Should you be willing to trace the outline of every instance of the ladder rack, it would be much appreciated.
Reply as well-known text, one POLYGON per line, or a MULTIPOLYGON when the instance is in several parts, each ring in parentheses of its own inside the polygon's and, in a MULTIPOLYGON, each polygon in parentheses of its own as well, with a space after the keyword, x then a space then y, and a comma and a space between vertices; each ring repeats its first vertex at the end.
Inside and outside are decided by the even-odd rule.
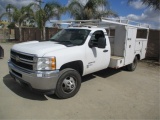
POLYGON ((125 25, 128 26, 126 25, 140 28, 149 29, 149 25, 147 24, 142 23, 130 20, 126 19, 117 19, 105 18, 101 18, 101 21, 106 23, 115 24, 121 25, 125 25))
POLYGON ((51 23, 60 24, 66 24, 73 27, 81 27, 79 26, 84 27, 102 27, 103 24, 106 28, 106 26, 111 26, 122 25, 135 27, 143 29, 149 29, 149 25, 148 24, 144 24, 134 21, 126 19, 118 19, 104 18, 102 17, 101 19, 89 20, 50 20, 51 23))

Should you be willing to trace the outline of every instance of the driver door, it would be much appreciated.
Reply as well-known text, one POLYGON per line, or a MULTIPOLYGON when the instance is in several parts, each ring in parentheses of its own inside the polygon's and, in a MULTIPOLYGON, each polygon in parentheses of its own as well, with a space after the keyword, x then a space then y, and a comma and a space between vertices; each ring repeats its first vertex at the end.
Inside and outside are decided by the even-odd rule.
POLYGON ((85 73, 87 74, 92 73, 96 71, 97 71, 107 68, 109 64, 110 60, 110 50, 109 43, 107 46, 107 42, 106 40, 106 44, 105 48, 98 48, 98 40, 100 37, 104 37, 105 39, 104 31, 100 30, 96 31, 92 34, 90 39, 89 42, 89 43, 86 50, 86 69, 85 73), (91 48, 90 44, 92 41, 93 45, 91 48))

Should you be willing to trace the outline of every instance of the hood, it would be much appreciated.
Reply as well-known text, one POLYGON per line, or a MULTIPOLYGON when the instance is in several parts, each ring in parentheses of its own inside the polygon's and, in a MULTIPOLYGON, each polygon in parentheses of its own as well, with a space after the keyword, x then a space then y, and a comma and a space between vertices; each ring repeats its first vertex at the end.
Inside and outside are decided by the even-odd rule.
POLYGON ((41 57, 46 53, 58 50, 68 48, 64 45, 56 43, 58 42, 53 42, 49 41, 43 42, 36 41, 32 41, 30 42, 26 42, 17 44, 12 47, 12 49, 18 51, 30 54, 34 54, 38 56, 39 57, 41 57))

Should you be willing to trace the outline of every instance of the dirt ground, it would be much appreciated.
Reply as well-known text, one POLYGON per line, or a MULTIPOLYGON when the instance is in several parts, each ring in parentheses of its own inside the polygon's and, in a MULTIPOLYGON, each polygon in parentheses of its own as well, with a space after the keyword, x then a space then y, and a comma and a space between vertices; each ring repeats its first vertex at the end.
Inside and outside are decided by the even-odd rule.
POLYGON ((21 119, 19 120, 28 119, 49 119, 54 120, 79 119, 93 119, 97 120, 102 119, 141 119, 149 119, 156 120, 160 119, 160 113, 159 109, 160 101, 159 102, 160 93, 159 95, 160 75, 159 66, 152 64, 144 62, 139 62, 137 69, 133 72, 128 72, 124 70, 119 69, 119 70, 108 69, 97 72, 93 74, 88 75, 82 78, 83 82, 80 90, 77 95, 69 99, 60 100, 56 96, 52 95, 48 95, 37 94, 30 91, 21 87, 12 79, 8 73, 8 69, 7 62, 9 58, 10 53, 10 49, 13 43, 0 43, 0 44, 4 49, 5 58, 0 59, 0 119, 21 119))

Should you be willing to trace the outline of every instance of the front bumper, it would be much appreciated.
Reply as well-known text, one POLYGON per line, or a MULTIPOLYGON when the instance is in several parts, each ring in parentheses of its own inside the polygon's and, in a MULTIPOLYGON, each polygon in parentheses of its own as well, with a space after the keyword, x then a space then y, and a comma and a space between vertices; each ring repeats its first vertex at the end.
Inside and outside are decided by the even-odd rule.
POLYGON ((8 62, 9 71, 12 77, 19 80, 19 81, 28 85, 31 89, 41 91, 44 93, 46 92, 47 93, 54 93, 55 89, 56 89, 56 85, 58 80, 59 72, 58 70, 52 71, 30 71, 24 70, 18 67, 17 67, 14 65, 9 61, 8 62))

